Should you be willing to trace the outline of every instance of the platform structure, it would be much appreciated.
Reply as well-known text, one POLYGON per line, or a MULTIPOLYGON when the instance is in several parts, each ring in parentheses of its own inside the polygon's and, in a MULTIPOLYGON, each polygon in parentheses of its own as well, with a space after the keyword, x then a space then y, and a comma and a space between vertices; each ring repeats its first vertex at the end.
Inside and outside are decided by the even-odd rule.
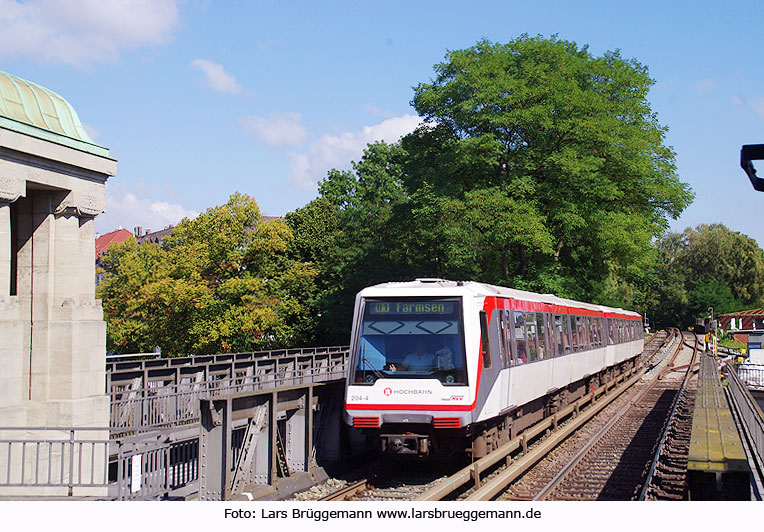
POLYGON ((689 499, 694 500, 751 500, 750 468, 747 456, 732 412, 720 379, 716 360, 710 356, 702 356, 693 419, 691 439, 688 457, 688 471, 689 499))

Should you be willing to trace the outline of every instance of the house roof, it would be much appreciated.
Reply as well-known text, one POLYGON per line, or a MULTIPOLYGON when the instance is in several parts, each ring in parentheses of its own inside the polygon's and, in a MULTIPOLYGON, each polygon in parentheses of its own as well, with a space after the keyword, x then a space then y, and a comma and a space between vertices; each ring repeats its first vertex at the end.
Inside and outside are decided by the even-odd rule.
POLYGON ((131 232, 123 228, 118 230, 105 234, 96 239, 95 244, 95 253, 97 257, 106 251, 110 245, 117 243, 122 243, 134 235, 131 232))
POLYGON ((759 317, 764 316, 764 308, 760 308, 758 309, 754 309, 723 314, 719 315, 719 317, 731 317, 729 318, 736 317, 734 318, 743 317, 759 317))

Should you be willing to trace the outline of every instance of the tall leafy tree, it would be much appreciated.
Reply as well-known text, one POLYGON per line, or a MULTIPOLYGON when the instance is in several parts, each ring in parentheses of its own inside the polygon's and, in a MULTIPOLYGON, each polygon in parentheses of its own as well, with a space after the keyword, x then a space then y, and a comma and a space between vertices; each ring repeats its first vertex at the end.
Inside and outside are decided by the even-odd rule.
POLYGON ((165 354, 233 352, 304 344, 309 336, 310 311, 304 295, 314 292, 315 266, 290 258, 288 249, 294 235, 282 220, 261 221, 258 206, 251 197, 236 192, 225 205, 210 208, 193 220, 184 219, 160 246, 153 244, 138 245, 134 239, 110 248, 104 262, 106 274, 99 288, 107 321, 107 341, 109 350, 141 352, 160 346, 165 354))
MULTIPOLYGON (((427 124, 401 142, 409 156, 402 182, 411 193, 425 185, 437 194, 465 204, 470 193, 500 190, 510 202, 525 209, 514 226, 495 217, 496 224, 515 234, 493 239, 494 245, 481 254, 493 254, 493 270, 480 269, 487 276, 531 288, 560 290, 571 296, 617 301, 618 284, 639 282, 652 260, 650 241, 665 231, 669 217, 677 217, 693 198, 688 186, 677 179, 674 150, 664 145, 666 128, 659 124, 646 99, 652 81, 645 66, 611 51, 598 58, 569 41, 523 36, 504 45, 483 41, 468 49, 449 52, 445 62, 435 65, 435 79, 417 86, 412 103, 427 124), (527 218, 537 221, 533 236, 527 233, 527 218)), ((465 218, 464 231, 471 231, 465 218)))

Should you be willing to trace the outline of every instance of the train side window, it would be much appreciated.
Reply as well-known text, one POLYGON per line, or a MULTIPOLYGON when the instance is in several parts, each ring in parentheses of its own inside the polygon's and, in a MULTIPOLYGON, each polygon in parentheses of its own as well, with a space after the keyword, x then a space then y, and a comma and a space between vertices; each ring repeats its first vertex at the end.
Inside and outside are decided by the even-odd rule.
POLYGON ((508 310, 503 310, 502 312, 504 316, 504 327, 503 334, 507 352, 506 353, 505 368, 514 365, 514 350, 511 333, 512 329, 512 325, 511 312, 508 310))
POLYGON ((545 350, 544 355, 545 358, 553 358, 555 355, 555 350, 556 344, 553 325, 552 316, 548 313, 543 313, 542 316, 545 334, 544 343, 545 350))
POLYGON ((571 324, 569 315, 562 315, 563 335, 564 353, 569 355, 572 351, 571 332, 571 324))
POLYGON ((536 316, 534 312, 525 312, 524 314, 526 338, 527 338, 526 346, 528 357, 528 361, 531 362, 538 360, 538 350, 536 342, 537 336, 536 316))
POLYGON ((502 346, 502 367, 506 368, 512 365, 511 333, 510 335, 511 323, 510 314, 508 310, 499 310, 500 325, 500 329, 499 333, 502 346))
POLYGON ((580 328, 579 317, 570 315, 571 327, 571 341, 573 352, 579 352, 581 343, 579 332, 580 334, 580 328))
POLYGON ((553 315, 545 312, 545 319, 547 326, 547 354, 549 358, 556 357, 557 355, 557 336, 555 332, 554 321, 553 315))
POLYGON ((538 352, 538 359, 542 360, 549 357, 546 350, 546 332, 543 313, 536 313, 537 334, 538 352))
POLYGON ((597 333, 596 326, 596 322, 597 318, 593 317, 587 317, 587 326, 589 333, 590 343, 590 347, 593 348, 599 347, 599 339, 597 333))
POLYGON ((561 356, 565 354, 564 347, 563 334, 562 315, 553 315, 553 323, 554 333, 556 345, 556 356, 561 356))
POLYGON ((585 317, 580 316, 576 318, 577 326, 579 333, 579 346, 580 350, 586 350, 588 342, 587 337, 587 332, 585 322, 585 317))
POLYGON ((597 318, 597 326, 599 333, 600 342, 600 346, 603 346, 607 345, 607 341, 605 331, 605 318, 597 318))
POLYGON ((483 367, 487 369, 491 367, 491 351, 489 329, 488 316, 486 311, 480 311, 481 341, 481 353, 483 357, 483 367))
POLYGON ((615 324, 613 319, 611 318, 607 318, 606 323, 607 321, 608 339, 608 344, 610 345, 614 345, 615 343, 615 324))
POLYGON ((518 311, 513 311, 513 327, 516 362, 518 364, 523 364, 527 362, 527 342, 526 333, 523 316, 523 313, 518 311))
POLYGON ((504 324, 506 327, 504 330, 504 336, 506 337, 507 345, 507 366, 514 366, 518 356, 515 355, 515 345, 512 341, 512 312, 508 310, 504 310, 504 324))
POLYGON ((498 335, 498 339, 499 343, 498 347, 499 351, 499 357, 502 367, 506 367, 505 361, 507 351, 503 333, 504 329, 504 319, 503 310, 497 309, 496 311, 497 315, 498 335))

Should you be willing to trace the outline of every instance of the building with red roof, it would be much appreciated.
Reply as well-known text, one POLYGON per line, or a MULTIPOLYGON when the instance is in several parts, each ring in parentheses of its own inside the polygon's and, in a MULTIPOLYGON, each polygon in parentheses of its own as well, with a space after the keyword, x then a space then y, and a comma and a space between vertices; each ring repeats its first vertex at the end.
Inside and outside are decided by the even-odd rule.
POLYGON ((107 250, 112 244, 121 243, 134 235, 129 231, 123 228, 100 236, 95 240, 95 256, 97 258, 107 250))

